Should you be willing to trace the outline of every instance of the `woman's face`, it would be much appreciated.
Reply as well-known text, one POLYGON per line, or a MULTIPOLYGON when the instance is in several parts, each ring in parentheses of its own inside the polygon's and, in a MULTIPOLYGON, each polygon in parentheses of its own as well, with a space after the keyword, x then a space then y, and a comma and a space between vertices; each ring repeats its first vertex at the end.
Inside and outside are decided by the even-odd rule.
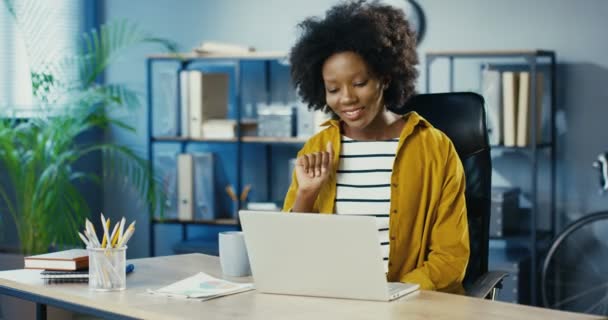
POLYGON ((326 103, 344 122, 350 128, 356 130, 363 130, 369 126, 384 110, 383 89, 384 86, 380 79, 374 76, 369 68, 361 56, 353 52, 341 52, 333 55, 328 58, 323 65, 322 70, 322 75, 325 87, 326 103))

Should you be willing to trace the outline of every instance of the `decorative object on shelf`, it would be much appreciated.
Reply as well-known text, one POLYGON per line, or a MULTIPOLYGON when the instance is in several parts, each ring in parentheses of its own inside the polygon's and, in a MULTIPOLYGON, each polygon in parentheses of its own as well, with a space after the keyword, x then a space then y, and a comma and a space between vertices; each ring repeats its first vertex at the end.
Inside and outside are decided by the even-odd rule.
POLYGON ((385 3, 401 9, 403 10, 410 25, 414 30, 416 32, 417 44, 421 43, 425 34, 426 28, 426 18, 422 9, 422 8, 418 2, 414 0, 381 0, 385 3))

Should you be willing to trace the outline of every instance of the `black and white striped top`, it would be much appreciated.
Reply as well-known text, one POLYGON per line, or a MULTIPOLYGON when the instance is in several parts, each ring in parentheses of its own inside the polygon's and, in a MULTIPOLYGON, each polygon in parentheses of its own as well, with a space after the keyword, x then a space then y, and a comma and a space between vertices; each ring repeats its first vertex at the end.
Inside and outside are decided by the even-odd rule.
POLYGON ((342 136, 339 166, 337 172, 337 184, 335 209, 337 214, 374 215, 377 219, 379 234, 379 242, 381 246, 386 271, 388 272, 389 240, 389 227, 390 197, 391 191, 390 187, 392 170, 399 139, 394 139, 378 141, 360 141, 342 136))

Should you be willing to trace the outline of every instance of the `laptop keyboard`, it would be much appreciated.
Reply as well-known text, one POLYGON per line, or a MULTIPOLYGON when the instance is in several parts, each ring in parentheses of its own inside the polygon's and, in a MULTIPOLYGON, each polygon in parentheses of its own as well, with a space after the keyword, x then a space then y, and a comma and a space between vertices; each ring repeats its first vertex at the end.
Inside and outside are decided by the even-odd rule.
POLYGON ((396 282, 390 282, 389 281, 388 286, 389 293, 396 293, 402 290, 403 290, 404 287, 402 283, 396 282))

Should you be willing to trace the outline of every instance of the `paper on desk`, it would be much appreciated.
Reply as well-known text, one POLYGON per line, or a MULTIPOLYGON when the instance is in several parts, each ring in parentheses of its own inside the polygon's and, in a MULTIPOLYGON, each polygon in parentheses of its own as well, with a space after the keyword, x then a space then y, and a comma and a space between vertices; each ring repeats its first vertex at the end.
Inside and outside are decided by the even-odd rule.
POLYGON ((254 290, 253 283, 237 283, 215 278, 205 273, 202 272, 185 279, 179 281, 162 288, 155 290, 149 289, 148 293, 166 296, 185 298, 189 298, 205 300, 242 292, 252 290, 254 290))

